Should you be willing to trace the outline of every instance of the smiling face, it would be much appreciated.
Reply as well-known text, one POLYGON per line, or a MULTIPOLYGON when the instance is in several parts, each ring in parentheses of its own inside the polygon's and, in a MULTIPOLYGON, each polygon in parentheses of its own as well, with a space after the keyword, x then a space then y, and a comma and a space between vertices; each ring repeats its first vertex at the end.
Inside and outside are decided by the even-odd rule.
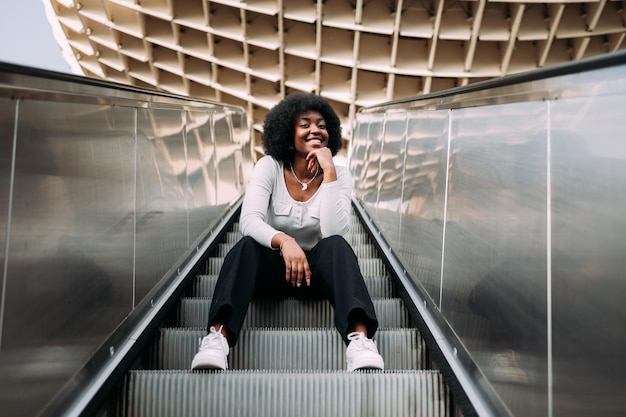
POLYGON ((310 110, 300 114, 296 119, 295 126, 294 145, 296 153, 304 157, 312 150, 328 146, 329 135, 326 127, 326 123, 321 113, 314 110, 310 110))

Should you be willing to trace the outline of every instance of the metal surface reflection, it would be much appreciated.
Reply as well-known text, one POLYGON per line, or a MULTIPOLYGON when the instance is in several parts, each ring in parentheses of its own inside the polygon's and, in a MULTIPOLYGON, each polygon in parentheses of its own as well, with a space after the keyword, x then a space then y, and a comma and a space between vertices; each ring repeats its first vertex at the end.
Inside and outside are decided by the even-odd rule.
POLYGON ((479 370, 466 369, 476 386, 484 387, 515 416, 616 416, 625 414, 626 366, 621 358, 626 339, 621 328, 626 316, 622 295, 625 291, 626 218, 621 214, 626 203, 626 147, 621 126, 626 103, 625 54, 622 59, 567 72, 518 79, 491 89, 469 89, 445 95, 367 108, 357 114, 349 164, 354 174, 356 196, 426 299, 432 299, 451 342, 467 353, 479 370))
POLYGON ((516 415, 546 415, 548 411, 546 398, 547 374, 547 225, 547 107, 543 101, 462 109, 453 113, 451 136, 442 299, 442 310, 485 373, 516 415), (526 385, 525 389, 511 393, 510 385, 515 382, 526 385), (528 120, 521 126, 515 126, 520 119, 528 120))
POLYGON ((215 144, 217 171, 218 172, 217 197, 218 204, 225 204, 231 201, 243 191, 244 181, 243 163, 244 155, 244 150, 241 143, 237 143, 231 132, 233 128, 233 120, 230 114, 225 112, 215 112, 211 121, 215 139, 215 144))
POLYGON ((599 75, 592 91, 603 91, 604 95, 588 98, 574 98, 553 103, 551 110, 552 118, 551 158, 552 248, 552 288, 554 380, 555 399, 568 415, 623 415, 626 365, 623 358, 626 336, 623 328, 626 317, 623 299, 626 289, 624 274, 626 270, 626 219, 622 213, 626 203, 626 143, 623 132, 623 112, 626 101, 626 79, 605 83, 599 75), (596 398, 604 398, 600 404, 596 398))
POLYGON ((187 187, 187 159, 185 145, 183 110, 177 109, 139 109, 137 113, 137 181, 136 236, 136 293, 134 303, 138 303, 154 285, 159 278, 164 274, 185 251, 188 245, 186 185, 187 187), (165 240, 159 239, 161 232, 170 237, 165 240))
POLYGON ((447 111, 423 112, 412 112, 408 114, 404 180, 402 184, 402 204, 400 238, 397 251, 403 261, 415 274, 437 306, 441 304, 441 270, 444 205, 446 194, 446 166, 447 160, 449 115, 447 111))
POLYGON ((353 150, 352 152, 355 157, 351 159, 350 170, 355 173, 357 177, 355 180, 357 191, 365 204, 371 205, 375 208, 378 196, 378 185, 381 151, 383 138, 383 132, 384 114, 368 115, 367 121, 364 125, 365 129, 356 129, 359 135, 355 139, 353 150))
MULTIPOLYGON (((6 276, 6 295, 3 307, 4 319, 2 330, 2 362, 12 368, 2 378, 4 383, 13 384, 11 372, 43 366, 45 378, 57 384, 70 377, 89 356, 95 340, 109 334, 132 308, 130 294, 132 270, 133 227, 126 214, 133 211, 133 136, 123 132, 129 119, 124 108, 99 105, 88 109, 77 103, 50 102, 23 100, 19 105, 11 218, 6 276), (54 366, 46 365, 48 356, 57 357, 54 366)), ((42 382, 35 373, 27 373, 23 388, 28 392, 42 382)), ((42 397, 32 394, 33 401, 21 405, 35 406, 42 397)))
POLYGON ((0 190, 0 243, 4 268, 0 331, 0 409, 13 416, 35 416, 80 369, 101 345, 186 252, 222 218, 228 206, 240 196, 252 168, 251 147, 246 115, 243 109, 163 94, 156 94, 68 77, 64 80, 22 74, 3 68, 0 74, 0 190), (217 190, 218 177, 226 179, 217 190), (16 147, 13 159, 14 131, 16 147))
MULTIPOLYGON (((14 142, 15 126, 15 115, 16 107, 14 101, 0 96, 0 126, 3 126, 0 130, 0 229, 0 265, 4 271, 5 263, 5 250, 9 212, 10 183, 12 174, 12 158, 14 142)), ((0 294, 1 300, 5 298, 4 290, 0 290, 0 294)))
POLYGON ((215 143, 211 126, 211 120, 213 112, 188 111, 186 115, 188 121, 186 134, 187 142, 187 184, 186 197, 188 206, 190 242, 195 240, 200 232, 210 226, 210 222, 215 219, 215 216, 220 209, 217 205, 217 179, 215 143), (207 209, 212 210, 212 214, 207 213, 207 209))

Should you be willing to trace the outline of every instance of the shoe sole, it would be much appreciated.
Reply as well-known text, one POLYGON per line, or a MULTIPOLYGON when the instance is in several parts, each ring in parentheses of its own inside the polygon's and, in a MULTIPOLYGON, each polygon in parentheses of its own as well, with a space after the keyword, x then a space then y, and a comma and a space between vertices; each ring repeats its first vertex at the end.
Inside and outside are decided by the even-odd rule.
POLYGON ((221 360, 214 358, 202 358, 202 360, 194 361, 192 363, 191 370, 205 369, 226 370, 228 366, 224 366, 221 360))
POLYGON ((203 365, 205 364, 201 365, 192 366, 191 370, 225 370, 227 369, 220 366, 210 365, 203 365))
POLYGON ((348 366, 348 372, 353 372, 357 370, 384 370, 384 361, 380 358, 368 358, 360 361, 357 361, 348 366))

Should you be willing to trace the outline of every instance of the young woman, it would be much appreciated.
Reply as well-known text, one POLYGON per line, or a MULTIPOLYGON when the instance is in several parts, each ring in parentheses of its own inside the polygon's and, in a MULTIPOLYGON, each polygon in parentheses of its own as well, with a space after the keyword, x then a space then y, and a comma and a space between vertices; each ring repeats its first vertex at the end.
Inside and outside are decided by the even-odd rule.
POLYGON ((348 233, 350 224, 352 181, 349 171, 344 167, 334 165, 333 157, 341 147, 341 130, 339 118, 325 98, 312 94, 297 93, 289 95, 275 106, 266 116, 262 138, 266 155, 257 162, 245 194, 240 217, 240 229, 243 237, 227 254, 216 285, 208 319, 208 332, 192 362, 192 369, 227 369, 228 347, 236 344, 250 301, 255 296, 277 298, 291 297, 324 298, 329 300, 335 311, 335 325, 347 346, 346 355, 348 371, 365 368, 384 369, 384 362, 371 338, 377 330, 378 324, 372 302, 359 269, 357 258, 343 236, 348 233))

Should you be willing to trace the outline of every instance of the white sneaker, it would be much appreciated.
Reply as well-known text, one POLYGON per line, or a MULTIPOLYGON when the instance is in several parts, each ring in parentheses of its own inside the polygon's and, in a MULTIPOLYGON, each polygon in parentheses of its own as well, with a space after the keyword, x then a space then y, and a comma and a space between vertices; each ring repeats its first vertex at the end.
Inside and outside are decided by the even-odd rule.
POLYGON ((227 356, 229 352, 228 342, 221 332, 222 326, 217 330, 212 326, 208 335, 201 340, 198 353, 195 356, 192 362, 191 367, 192 370, 199 369, 217 369, 226 370, 228 367, 227 356))
POLYGON ((348 339, 350 342, 346 350, 347 371, 352 372, 358 369, 384 369, 384 362, 382 357, 378 351, 375 342, 368 338, 361 332, 353 332, 348 335, 348 339))

